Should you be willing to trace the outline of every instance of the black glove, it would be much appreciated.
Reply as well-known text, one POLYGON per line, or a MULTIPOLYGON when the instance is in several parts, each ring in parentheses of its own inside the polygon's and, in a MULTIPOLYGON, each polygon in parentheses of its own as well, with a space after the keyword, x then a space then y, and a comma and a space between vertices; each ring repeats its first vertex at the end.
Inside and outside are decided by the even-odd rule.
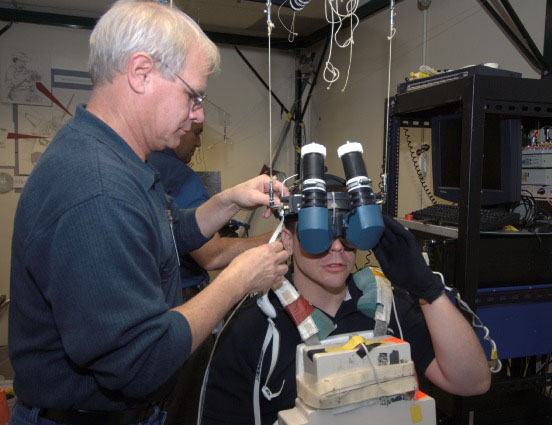
POLYGON ((414 299, 421 299, 431 303, 443 293, 444 287, 439 276, 435 275, 426 264, 421 254, 415 237, 399 223, 389 216, 383 215, 385 229, 381 240, 373 250, 378 261, 385 275, 393 285, 407 290, 414 299))

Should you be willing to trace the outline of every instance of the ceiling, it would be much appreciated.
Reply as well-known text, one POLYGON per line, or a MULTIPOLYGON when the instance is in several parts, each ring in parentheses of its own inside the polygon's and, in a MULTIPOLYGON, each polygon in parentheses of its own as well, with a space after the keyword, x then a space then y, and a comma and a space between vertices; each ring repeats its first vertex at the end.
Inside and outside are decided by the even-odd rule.
MULTIPOLYGON (((215 42, 265 46, 267 34, 266 0, 173 0, 173 4, 194 18, 215 42)), ((108 8, 114 0, 0 0, 0 20, 89 28, 93 27, 95 22, 108 8)), ((296 47, 305 47, 326 37, 330 28, 325 18, 325 8, 326 0, 302 0, 309 1, 301 12, 295 13, 295 31, 299 34, 295 40, 296 47)), ((289 7, 289 0, 272 0, 271 19, 275 26, 272 33, 273 47, 282 47, 289 48, 288 33, 284 25, 290 29, 294 11, 289 7), (282 7, 278 6, 283 2, 282 7)), ((357 14, 361 19, 389 6, 390 0, 360 0, 357 14)), ((347 3, 340 1, 343 6, 347 3)))

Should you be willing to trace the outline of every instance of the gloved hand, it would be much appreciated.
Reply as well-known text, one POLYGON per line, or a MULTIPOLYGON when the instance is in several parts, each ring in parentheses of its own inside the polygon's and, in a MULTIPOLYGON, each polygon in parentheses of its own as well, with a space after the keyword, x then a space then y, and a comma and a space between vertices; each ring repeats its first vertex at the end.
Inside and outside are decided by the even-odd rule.
POLYGON ((426 264, 421 254, 415 237, 399 223, 389 216, 383 214, 385 229, 381 240, 373 250, 378 261, 385 275, 393 285, 407 290, 412 297, 419 300, 421 299, 431 303, 443 293, 444 288, 439 276, 435 275, 426 264))

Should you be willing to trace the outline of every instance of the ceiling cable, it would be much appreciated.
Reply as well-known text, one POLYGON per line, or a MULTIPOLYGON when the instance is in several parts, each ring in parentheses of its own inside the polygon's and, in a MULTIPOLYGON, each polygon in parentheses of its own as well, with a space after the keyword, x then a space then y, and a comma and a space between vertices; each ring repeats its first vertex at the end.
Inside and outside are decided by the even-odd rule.
POLYGON ((280 12, 282 8, 289 0, 285 0, 279 6, 277 15, 280 22, 283 27, 288 33, 288 42, 292 43, 294 40, 297 35, 298 37, 298 33, 295 32, 295 20, 296 14, 294 10, 293 12, 292 19, 290 28, 287 27, 283 21, 280 15, 280 12))
POLYGON ((267 7, 266 11, 267 17, 268 49, 268 82, 269 122, 269 172, 270 178, 269 197, 269 201, 270 207, 274 207, 273 179, 272 154, 272 100, 271 96, 272 92, 271 63, 271 36, 274 25, 271 19, 271 0, 267 0, 267 7))
POLYGON ((354 41, 354 32, 360 21, 356 14, 359 4, 359 0, 348 0, 345 4, 345 13, 339 12, 339 4, 338 0, 325 0, 325 13, 326 21, 331 25, 330 48, 323 75, 325 81, 329 83, 328 90, 332 84, 338 80, 340 73, 338 68, 331 63, 331 58, 333 42, 340 48, 350 47, 349 62, 346 80, 341 92, 345 91, 348 82, 352 61, 352 52, 354 41), (350 36, 342 43, 339 42, 337 36, 346 19, 350 19, 350 36), (328 13, 328 6, 332 13, 328 13), (337 29, 334 28, 337 23, 337 29))
POLYGON ((384 149, 385 159, 383 166, 383 171, 381 176, 380 189, 385 195, 387 192, 387 165, 389 161, 388 152, 389 130, 390 93, 391 81, 392 52, 392 40, 396 34, 396 30, 394 21, 395 13, 395 0, 390 0, 390 33, 387 38, 389 42, 389 51, 388 70, 387 93, 386 124, 384 149))

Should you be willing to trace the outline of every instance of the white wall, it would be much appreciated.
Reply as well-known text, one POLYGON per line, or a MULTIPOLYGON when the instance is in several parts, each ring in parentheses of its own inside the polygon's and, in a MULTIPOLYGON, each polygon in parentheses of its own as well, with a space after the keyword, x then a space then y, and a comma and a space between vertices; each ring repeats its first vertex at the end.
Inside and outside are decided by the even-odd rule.
MULTIPOLYGON (((230 114, 232 124, 228 127, 229 143, 223 144, 217 109, 211 106, 206 107, 207 112, 202 163, 194 165, 197 170, 221 171, 223 189, 257 175, 264 163, 268 163, 268 95, 260 83, 231 46, 221 45, 220 49, 222 57, 222 72, 210 78, 207 94, 210 100, 230 114)), ((52 67, 80 71, 87 71, 88 40, 91 31, 25 24, 16 24, 0 38, 0 54, 6 50, 15 47, 30 50, 47 52, 51 57, 52 67)), ((12 191, 6 194, 0 194, 0 294, 9 294, 9 277, 13 220, 19 195, 12 191)), ((273 77, 273 90, 286 105, 290 105, 293 99, 294 87, 293 81, 294 69, 294 59, 286 52, 274 52, 272 61, 273 77)), ((264 50, 241 48, 243 53, 262 76, 267 79, 267 58, 264 50)), ((0 104, 0 127, 13 131, 12 116, 12 105, 0 104)), ((288 148, 283 150, 276 168, 289 173, 293 168, 293 151, 288 148)), ((258 218, 253 223, 251 234, 257 234, 266 231, 275 226, 275 220, 258 218)), ((0 311, 0 345, 7 344, 7 309, 0 311)), ((274 144, 283 124, 277 104, 273 114, 274 144)), ((244 214, 238 218, 246 219, 244 214)))

